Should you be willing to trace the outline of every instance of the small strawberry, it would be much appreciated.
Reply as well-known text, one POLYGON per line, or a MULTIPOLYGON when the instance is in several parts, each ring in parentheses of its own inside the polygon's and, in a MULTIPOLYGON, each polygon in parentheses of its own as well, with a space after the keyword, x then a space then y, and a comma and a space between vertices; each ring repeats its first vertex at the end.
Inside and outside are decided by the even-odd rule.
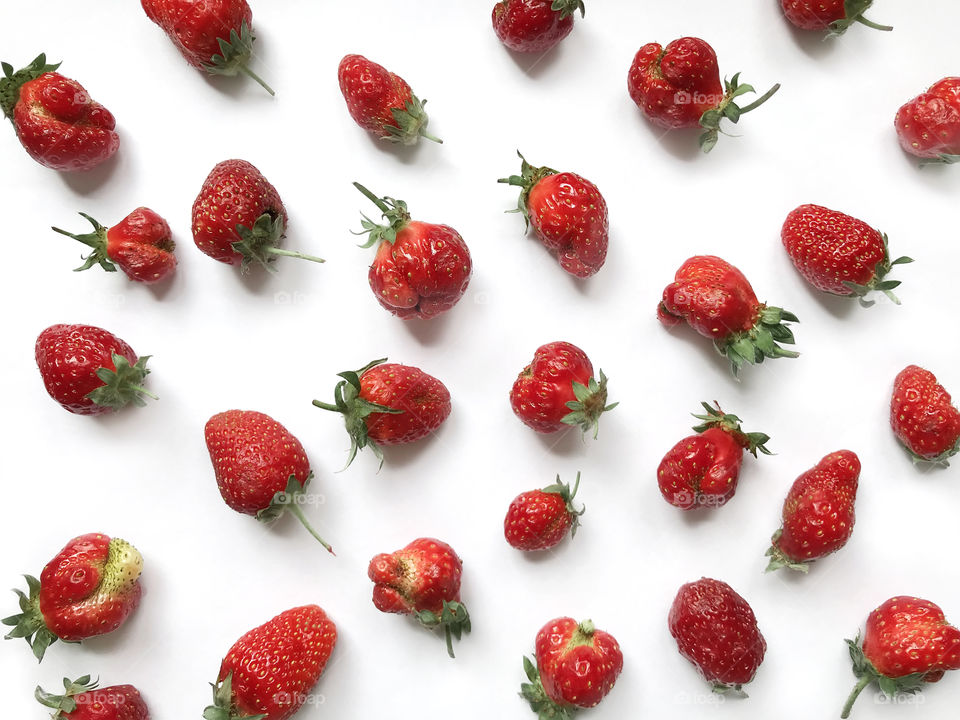
POLYGON ((592 620, 579 622, 569 617, 561 617, 550 621, 538 632, 535 644, 535 664, 525 656, 523 660, 524 671, 529 682, 521 684, 521 696, 529 702, 531 708, 541 720, 571 720, 578 709, 595 707, 613 688, 623 666, 623 655, 617 640, 609 633, 596 629, 592 620))
POLYGON ((907 152, 921 158, 926 162, 938 162, 952 164, 960 162, 960 77, 946 77, 936 83, 925 92, 902 106, 896 115, 895 125, 901 147, 907 152))
POLYGON ((723 412, 718 405, 702 404, 707 414, 693 416, 705 422, 694 427, 697 434, 681 440, 664 456, 657 470, 659 488, 665 500, 672 505, 683 510, 705 507, 715 508, 725 505, 736 493, 744 449, 756 457, 758 451, 768 455, 772 454, 764 444, 771 438, 763 433, 743 433, 738 416, 723 412))
POLYGON ((277 421, 265 414, 253 411, 230 410, 215 415, 208 420, 204 430, 205 440, 222 497, 229 507, 238 512, 256 517, 260 521, 268 524, 277 520, 288 509, 328 551, 333 553, 331 546, 318 535, 306 518, 301 508, 307 485, 313 476, 305 451, 299 440, 277 421))
POLYGON ((369 284, 377 300, 386 310, 401 318, 431 318, 452 308, 465 293, 471 277, 472 263, 468 247, 459 233, 451 227, 412 220, 405 202, 388 197, 378 198, 360 184, 354 183, 355 187, 378 207, 388 224, 378 225, 364 215, 361 234, 368 234, 368 240, 362 247, 377 247, 376 257, 368 272, 369 284))
POLYGON ((254 165, 246 161, 234 159, 218 163, 207 177, 192 207, 192 230, 195 243, 201 251, 218 261, 233 265, 240 264, 243 272, 256 262, 269 271, 275 271, 273 264, 278 256, 286 256, 324 263, 323 259, 279 248, 287 226, 287 213, 277 191, 254 165))
POLYGON ((948 623, 940 607, 929 601, 914 597, 898 596, 889 599, 869 614, 862 640, 859 634, 855 640, 846 640, 858 682, 848 698, 842 712, 841 718, 847 718, 854 703, 864 688, 876 681, 884 695, 892 699, 899 693, 914 693, 922 689, 925 683, 938 682, 947 670, 960 670, 960 630, 948 623))
POLYGON ((515 498, 510 505, 504 521, 504 531, 507 542, 516 549, 527 551, 547 550, 559 544, 568 533, 574 537, 580 524, 579 518, 583 515, 585 508, 577 510, 573 504, 580 482, 579 471, 572 492, 569 485, 561 482, 558 474, 556 483, 541 490, 535 490, 522 493, 515 498))
POLYGON ((315 604, 290 609, 248 632, 235 642, 223 660, 213 690, 214 703, 204 710, 203 720, 285 720, 295 714, 308 699, 308 695, 319 680, 336 644, 337 628, 324 611, 315 604))
POLYGON ((80 84, 55 72, 61 63, 47 65, 45 55, 41 54, 28 66, 15 72, 9 63, 0 63, 5 76, 0 79, 0 107, 7 118, 11 120, 20 142, 31 157, 44 166, 58 171, 75 171, 90 170, 111 157, 118 150, 120 139, 116 132, 114 116, 104 107, 93 100, 80 84))
POLYGON ((84 415, 103 414, 129 405, 144 406, 143 396, 158 399, 141 385, 150 371, 145 367, 150 356, 139 357, 126 342, 106 330, 95 326, 58 324, 47 328, 36 338, 35 357, 46 389, 50 396, 69 412, 84 415))
POLYGON ((522 161, 521 174, 503 178, 497 181, 521 188, 518 208, 512 212, 522 212, 528 228, 532 226, 540 242, 556 256, 562 268, 575 277, 586 278, 596 274, 604 264, 608 248, 608 214, 606 202, 595 185, 579 175, 568 172, 558 172, 548 167, 533 167, 518 153, 522 161))
POLYGON ((786 497, 782 511, 782 527, 773 534, 771 547, 766 554, 770 559, 766 572, 774 571, 784 567, 806 573, 811 562, 824 557, 842 548, 852 536, 855 520, 855 503, 861 464, 856 454, 846 449, 825 456, 814 468, 803 473, 796 479, 786 497))
POLYGON ((50 716, 55 720, 149 720, 149 711, 139 691, 130 685, 99 687, 98 681, 91 681, 91 676, 87 675, 72 681, 68 678, 63 679, 64 690, 62 694, 48 693, 38 686, 35 691, 35 697, 41 704, 56 711, 50 716))
POLYGON ((14 626, 5 639, 24 638, 31 647, 36 658, 42 660, 46 649, 57 640, 73 643, 116 630, 138 606, 141 595, 139 580, 143 564, 142 555, 125 540, 95 533, 75 537, 44 567, 39 580, 27 574, 28 593, 17 590, 21 613, 1 620, 4 625, 14 626))
POLYGON ((917 461, 927 461, 947 465, 949 459, 960 450, 960 411, 953 405, 951 396, 932 373, 915 365, 910 365, 898 374, 894 382, 890 413, 890 422, 896 436, 917 461))
POLYGON ((273 96, 275 92, 257 75, 248 66, 253 50, 254 37, 251 30, 252 12, 246 0, 141 0, 141 4, 148 17, 164 31, 190 65, 212 75, 234 76, 241 73, 253 79, 273 96))
POLYGON ((404 444, 416 441, 436 431, 452 411, 449 391, 441 381, 415 367, 389 363, 383 358, 372 362, 357 371, 346 371, 338 374, 342 379, 335 387, 335 405, 314 400, 313 405, 319 408, 343 414, 347 431, 352 440, 347 466, 351 464, 358 451, 369 446, 382 465, 384 457, 380 446, 404 444))
POLYGON ((114 226, 107 228, 85 213, 79 213, 93 226, 93 232, 84 234, 74 234, 56 227, 51 228, 92 248, 93 252, 84 258, 84 264, 75 271, 86 270, 98 263, 107 272, 115 272, 118 266, 131 280, 149 284, 162 281, 174 272, 177 262, 174 252, 175 246, 168 223, 158 214, 146 207, 139 207, 114 226))
POLYGON ((715 692, 723 693, 731 690, 742 694, 742 685, 751 682, 765 655, 766 643, 758 627, 756 618, 748 602, 724 582, 707 578, 681 586, 669 612, 668 623, 671 635, 676 639, 680 654, 693 663, 704 680, 710 684, 715 692))
POLYGON ((759 364, 766 358, 798 358, 798 353, 783 349, 779 343, 793 344, 795 340, 791 329, 784 322, 798 322, 797 317, 788 311, 759 302, 749 282, 737 268, 716 256, 694 256, 685 261, 676 273, 674 282, 666 287, 658 311, 658 317, 665 326, 672 327, 684 321, 700 334, 713 340, 717 350, 729 359, 733 373, 737 377, 744 363, 759 364))
POLYGON ((389 554, 379 554, 369 562, 368 577, 374 582, 373 603, 382 612, 414 615, 423 626, 432 629, 439 627, 443 629, 449 656, 454 657, 452 641, 460 639, 463 632, 470 633, 471 625, 467 607, 460 602, 462 561, 452 547, 442 541, 431 538, 418 538, 402 549, 389 554))
POLYGON ((873 0, 780 0, 786 18, 796 27, 803 30, 829 30, 832 37, 841 35, 855 22, 877 30, 892 31, 893 27, 876 24, 862 15, 873 5, 873 0))
POLYGON ((427 132, 429 118, 424 109, 427 100, 421 101, 413 92, 405 80, 378 64, 360 55, 350 53, 341 60, 338 70, 339 85, 351 116, 359 126, 381 139, 408 146, 416 144, 420 137, 439 143, 443 141, 427 132))
POLYGON ((756 92, 751 85, 739 83, 740 72, 721 83, 716 53, 710 45, 700 38, 684 37, 668 44, 665 48, 658 43, 645 44, 636 54, 628 74, 628 89, 630 96, 651 122, 667 130, 697 127, 705 128, 698 141, 703 152, 711 151, 719 139, 722 118, 736 124, 742 115, 755 109, 771 98, 781 88, 778 83, 752 103, 741 108, 734 100, 745 94, 756 92))
POLYGON ((585 11, 583 0, 499 0, 493 9, 492 22, 497 36, 506 47, 516 52, 539 53, 552 49, 572 31, 574 23, 574 15, 578 10, 584 17, 585 11))

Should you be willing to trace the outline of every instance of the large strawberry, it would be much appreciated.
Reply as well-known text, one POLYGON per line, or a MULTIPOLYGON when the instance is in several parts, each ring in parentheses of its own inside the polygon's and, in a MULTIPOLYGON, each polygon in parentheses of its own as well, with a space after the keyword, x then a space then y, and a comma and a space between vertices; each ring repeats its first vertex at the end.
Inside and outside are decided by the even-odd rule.
POLYGON ((862 640, 859 634, 855 640, 846 640, 853 665, 853 671, 858 680, 843 709, 841 718, 847 718, 854 703, 864 688, 876 681, 885 696, 892 699, 899 693, 913 693, 922 689, 924 684, 938 682, 947 670, 960 670, 960 630, 948 623, 941 608, 932 602, 915 597, 899 596, 889 599, 869 614, 862 640))
POLYGON ((725 582, 707 578, 681 586, 669 611, 668 624, 670 632, 677 642, 679 653, 690 661, 715 692, 742 691, 742 686, 752 681, 765 655, 766 642, 758 627, 756 617, 748 602, 725 582))
POLYGON ((770 559, 767 572, 785 567, 806 573, 811 562, 837 551, 847 543, 853 532, 855 520, 855 503, 861 465, 857 455, 847 449, 828 454, 813 468, 804 472, 796 479, 786 497, 782 511, 782 527, 773 534, 771 547, 766 554, 770 559))
POLYGON ((80 84, 55 72, 60 64, 47 64, 45 55, 41 54, 28 66, 15 72, 9 63, 1 63, 5 77, 0 78, 0 107, 7 118, 11 120, 20 142, 31 157, 48 168, 63 171, 89 170, 110 158, 117 150, 120 142, 114 117, 105 107, 94 101, 80 84))
POLYGON ((260 522, 273 523, 288 509, 320 543, 332 554, 332 547, 311 527, 300 506, 305 500, 305 488, 313 476, 304 448, 297 438, 278 422, 266 414, 253 411, 230 410, 215 415, 208 420, 204 430, 205 440, 222 497, 229 507, 238 512, 256 517, 260 522))
POLYGON ((585 11, 583 0, 499 0, 493 9, 492 20, 496 35, 507 48, 519 52, 537 53, 547 51, 554 47, 572 31, 574 23, 574 15, 578 10, 584 17, 585 11))
POLYGON ((5 638, 25 638, 38 660, 42 659, 47 648, 58 639, 67 642, 76 642, 116 630, 138 606, 141 595, 139 580, 143 564, 141 554, 126 541, 96 532, 73 538, 43 569, 39 580, 27 574, 28 593, 17 590, 21 613, 2 620, 3 624, 14 627, 5 638))
POLYGON ((429 118, 424 109, 426 101, 418 98, 405 80, 382 66, 358 54, 349 54, 341 60, 338 70, 339 85, 351 116, 358 125, 381 139, 404 145, 415 145, 421 137, 439 143, 443 141, 427 132, 429 118))
POLYGON ((712 150, 719 138, 723 118, 737 124, 742 115, 755 109, 771 98, 779 89, 780 85, 776 84, 762 96, 747 106, 740 107, 735 100, 744 94, 756 92, 751 85, 739 83, 740 72, 721 83, 716 53, 706 41, 694 37, 684 37, 669 43, 665 48, 658 43, 645 44, 636 54, 628 74, 628 89, 630 96, 651 122, 666 129, 701 127, 704 131, 699 138, 700 146, 705 153, 712 150))
POLYGON ((596 274, 604 264, 608 248, 608 213, 606 203, 598 188, 591 182, 574 173, 557 171, 547 167, 534 167, 518 152, 522 161, 521 174, 498 180, 521 188, 518 208, 512 212, 522 212, 528 228, 532 226, 540 242, 555 255, 564 270, 578 278, 585 278, 596 274))
POLYGON ((459 233, 450 226, 412 220, 404 201, 388 197, 379 198, 357 182, 354 186, 377 206, 388 224, 380 225, 364 216, 362 234, 368 234, 368 240, 362 247, 377 247, 377 253, 367 275, 370 287, 379 303, 392 314, 402 318, 431 318, 452 308, 466 291, 471 277, 472 263, 468 247, 459 233))
POLYGON ((949 164, 960 162, 960 77, 946 77, 934 84, 925 92, 903 105, 896 115, 895 126, 902 149, 929 162, 941 162, 949 164))
POLYGON ((837 36, 842 34, 855 22, 877 30, 892 31, 893 27, 877 24, 862 16, 873 5, 873 0, 780 0, 786 18, 797 28, 805 30, 829 30, 831 35, 837 36))
POLYGON ((100 687, 98 681, 91 681, 91 676, 87 675, 72 681, 68 678, 63 679, 64 690, 62 694, 48 693, 38 686, 35 691, 35 697, 42 705, 55 711, 51 717, 55 720, 149 720, 149 711, 139 691, 131 685, 123 685, 100 687))
POLYGON ((931 372, 916 365, 910 365, 898 374, 894 382, 890 411, 890 422, 896 436, 916 460, 947 464, 948 459, 960 451, 960 411, 953 405, 951 396, 931 372))
POLYGON ((281 241, 285 234, 288 219, 286 211, 277 191, 255 166, 244 160, 233 159, 218 163, 208 175, 192 207, 192 230, 195 243, 201 251, 219 261, 231 265, 239 264, 244 272, 254 263, 274 272, 273 264, 278 256, 286 256, 324 263, 323 259, 280 248, 281 241))
POLYGON ((521 696, 529 702, 531 708, 541 720, 570 720, 579 709, 595 707, 613 688, 623 666, 623 655, 617 640, 609 633, 596 629, 592 620, 579 622, 569 617, 561 617, 547 622, 538 633, 535 642, 535 664, 525 656, 523 660, 524 671, 529 682, 521 684, 521 696))
POLYGON ((697 434, 681 440, 664 456, 657 470, 657 477, 660 491, 667 502, 683 510, 705 507, 715 508, 726 504, 736 492, 744 450, 757 457, 757 451, 771 455, 765 444, 771 438, 763 433, 746 433, 742 431, 739 416, 722 412, 719 405, 702 404, 707 414, 693 416, 704 421, 693 428, 697 434))
POLYGON ((131 404, 145 406, 144 396, 157 398, 143 387, 144 378, 151 372, 145 367, 150 356, 139 357, 126 342, 108 331, 95 326, 58 324, 49 327, 38 335, 35 347, 35 359, 46 389, 50 396, 69 412, 84 415, 102 414, 131 404))
POLYGON ((251 30, 252 12, 246 0, 141 0, 142 6, 148 17, 164 31, 191 66, 210 74, 232 76, 242 73, 255 80, 273 96, 274 91, 256 74, 249 69, 248 65, 252 55, 254 38, 251 30))
POLYGON ((580 484, 580 473, 578 472, 573 489, 566 483, 561 482, 558 475, 555 483, 540 490, 527 491, 517 496, 510 504, 504 522, 504 532, 507 542, 516 549, 527 551, 537 551, 550 549, 559 544, 568 533, 574 537, 580 524, 579 518, 583 515, 585 508, 576 509, 573 502, 580 484))
POLYGON ((683 263, 676 273, 674 282, 665 287, 657 316, 665 326, 672 327, 684 321, 700 334, 713 340, 717 350, 729 359, 734 375, 738 375, 744 363, 759 364, 766 358, 798 357, 798 353, 783 349, 779 343, 793 344, 795 340, 791 329, 784 322, 797 322, 797 317, 788 311, 759 302, 749 282, 738 269, 721 258, 713 256, 693 256, 683 263))
POLYGON ((425 627, 432 629, 439 627, 443 629, 449 656, 454 658, 453 639, 459 640, 463 632, 470 632, 471 624, 467 608, 460 600, 462 561, 450 545, 434 538, 418 538, 400 550, 387 554, 379 554, 369 562, 368 577, 374 582, 373 603, 381 612, 413 615, 425 627))
POLYGON ((213 704, 204 709, 203 720, 287 720, 309 699, 309 694, 319 680, 336 644, 338 628, 318 605, 307 605, 290 609, 248 632, 235 642, 223 660, 213 690, 213 704))

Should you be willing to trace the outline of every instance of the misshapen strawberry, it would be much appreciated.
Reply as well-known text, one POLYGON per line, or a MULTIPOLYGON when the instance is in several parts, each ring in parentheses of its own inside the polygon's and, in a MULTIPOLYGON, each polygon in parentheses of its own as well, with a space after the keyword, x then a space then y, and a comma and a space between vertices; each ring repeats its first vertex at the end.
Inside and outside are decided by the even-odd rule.
POLYGON ((68 678, 63 679, 64 690, 62 694, 48 693, 38 686, 35 691, 35 698, 44 706, 54 710, 52 716, 53 720, 149 720, 149 711, 139 691, 131 685, 122 685, 99 687, 98 681, 91 681, 91 676, 87 675, 72 681, 68 678))
POLYGON ((895 378, 890 409, 890 422, 895 435, 916 460, 944 464, 960 450, 960 411, 953 405, 951 396, 931 372, 915 365, 909 365, 895 378))
POLYGON ((579 10, 582 18, 585 14, 584 0, 501 0, 493 7, 492 22, 496 35, 506 47, 517 52, 538 53, 552 49, 573 30, 575 13, 579 10))
POLYGON ((907 152, 920 158, 925 162, 938 162, 952 164, 960 162, 960 77, 946 77, 936 83, 925 92, 903 105, 896 114, 895 125, 901 147, 907 152))
POLYGON ((839 36, 856 22, 877 30, 892 31, 893 27, 877 24, 862 16, 873 5, 873 0, 780 0, 783 11, 787 19, 796 27, 803 30, 830 31, 831 36, 839 36))
POLYGON ((574 536, 580 524, 579 518, 583 515, 585 508, 576 509, 573 502, 580 485, 580 474, 578 471, 573 489, 566 483, 562 483, 558 474, 556 483, 542 489, 521 493, 510 504, 504 522, 504 532, 507 542, 514 548, 525 551, 538 551, 550 549, 559 544, 567 534, 574 536))

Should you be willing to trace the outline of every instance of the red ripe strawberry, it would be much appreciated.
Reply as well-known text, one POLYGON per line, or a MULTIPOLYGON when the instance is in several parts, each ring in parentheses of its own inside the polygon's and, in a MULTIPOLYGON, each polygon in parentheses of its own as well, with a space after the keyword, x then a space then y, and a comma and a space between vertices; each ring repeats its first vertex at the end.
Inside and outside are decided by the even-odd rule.
POLYGON ((597 629, 590 619, 579 623, 570 617, 562 617, 550 621, 538 632, 535 644, 536 667, 527 656, 523 660, 524 670, 529 682, 521 684, 521 696, 529 702, 531 708, 541 719, 571 720, 577 709, 595 707, 613 688, 623 666, 623 656, 617 640, 609 633, 597 629))
POLYGON ((254 37, 251 30, 252 12, 246 0, 141 0, 142 6, 148 17, 164 31, 190 65, 209 74, 232 76, 242 73, 255 80, 273 96, 274 91, 257 75, 249 69, 248 64, 252 55, 254 37))
POLYGON ((130 685, 111 686, 100 688, 97 681, 91 681, 91 676, 87 675, 72 681, 68 678, 63 678, 64 690, 63 694, 48 693, 38 686, 35 692, 36 699, 43 705, 56 711, 50 716, 55 720, 149 720, 149 711, 138 690, 130 685))
POLYGON ((783 349, 778 343, 794 344, 795 340, 792 331, 783 321, 798 322, 797 317, 788 311, 759 302, 749 282, 737 268, 716 256, 694 256, 685 261, 675 275, 675 281, 665 288, 662 301, 658 307, 658 317, 665 326, 672 327, 684 321, 700 334, 713 340, 716 349, 730 360, 732 372, 738 376, 743 363, 760 364, 765 358, 798 357, 798 353, 783 349))
POLYGON ((838 36, 842 34, 852 25, 857 22, 874 29, 884 31, 891 31, 893 27, 876 24, 862 16, 873 5, 873 0, 781 0, 783 11, 787 19, 797 28, 805 30, 829 30, 831 35, 838 36))
POLYGON ((0 107, 7 118, 11 120, 21 143, 31 157, 41 164, 54 170, 69 171, 89 170, 110 158, 119 148, 119 137, 115 130, 115 119, 107 109, 93 100, 80 84, 55 72, 60 64, 47 65, 45 55, 41 54, 28 66, 15 72, 9 63, 1 63, 5 78, 0 78, 0 107))
POLYGON ((79 214, 93 225, 93 233, 74 234, 56 227, 51 228, 57 232, 77 240, 93 249, 92 253, 85 257, 83 265, 75 270, 83 271, 98 263, 107 272, 115 272, 118 266, 132 280, 148 284, 160 282, 173 273, 177 264, 174 252, 175 246, 168 223, 158 214, 146 207, 139 207, 114 226, 106 228, 84 212, 79 214))
POLYGON ((584 0, 500 0, 494 7, 492 15, 493 27, 498 37, 507 48, 519 52, 539 53, 547 51, 554 47, 573 30, 575 12, 579 10, 582 18, 585 14, 584 0))
POLYGON ((853 671, 858 680, 843 709, 841 718, 847 718, 855 701, 864 688, 876 680, 883 694, 892 699, 899 693, 913 693, 919 691, 925 684, 939 681, 947 670, 960 670, 960 630, 946 622, 944 614, 940 607, 929 601, 914 597, 892 597, 869 614, 861 644, 859 633, 855 640, 846 640, 853 664, 853 671))
POLYGON ((381 139, 404 145, 415 145, 421 137, 439 143, 443 141, 427 132, 429 118, 424 108, 427 101, 419 99, 405 80, 382 66, 360 55, 350 53, 341 60, 338 70, 339 85, 351 116, 358 125, 381 139))
POLYGON ((253 411, 230 410, 215 415, 208 420, 204 429, 205 440, 222 497, 229 507, 238 512, 256 517, 260 521, 268 524, 277 520, 288 509, 328 551, 333 553, 331 546, 318 535, 306 518, 301 508, 307 485, 313 476, 305 451, 299 440, 277 421, 265 414, 253 411))
POLYGON ((128 344, 108 331, 95 326, 58 324, 46 328, 36 339, 35 356, 47 393, 65 409, 75 414, 94 415, 112 411, 132 403, 137 406, 145 406, 142 395, 157 399, 141 385, 150 371, 145 367, 150 356, 138 357, 128 344))
POLYGON ((669 612, 668 623, 671 634, 676 640, 680 654, 696 666, 700 674, 713 688, 715 692, 742 691, 742 686, 752 680, 765 655, 766 643, 758 627, 756 618, 748 602, 724 582, 707 578, 681 586, 669 612))
POLYGON ((636 54, 628 74, 628 89, 630 96, 651 122, 666 129, 701 127, 705 129, 699 140, 702 151, 709 152, 716 145, 721 131, 721 120, 725 118, 736 124, 742 115, 755 109, 764 103, 779 90, 779 84, 773 86, 769 91, 749 105, 741 107, 734 101, 743 94, 755 92, 753 86, 739 83, 740 72, 721 83, 716 53, 710 45, 700 38, 684 37, 669 43, 665 48, 658 43, 645 44, 636 54))
POLYGON ((21 613, 2 620, 3 624, 14 627, 5 638, 25 638, 38 660, 42 660, 46 650, 54 641, 76 642, 116 630, 138 606, 141 595, 139 580, 143 564, 142 555, 125 540, 95 533, 75 537, 44 567, 39 580, 27 574, 28 595, 16 589, 21 613))
POLYGON ((890 422, 896 436, 916 460, 948 464, 948 459, 960 451, 960 411, 953 405, 951 396, 931 372, 914 365, 909 365, 895 379, 891 403, 890 422))
POLYGON ((864 299, 870 292, 881 291, 895 303, 899 305, 899 299, 891 291, 900 285, 900 281, 884 280, 893 266, 913 262, 909 256, 890 261, 887 236, 856 218, 818 205, 807 204, 797 208, 788 215, 782 228, 781 237, 785 249, 798 270, 808 282, 821 291, 843 296, 857 296, 863 306, 874 304, 864 299))
POLYGON ((362 234, 368 234, 369 239, 362 247, 377 247, 377 254, 368 274, 369 285, 379 303, 392 314, 402 318, 431 318, 452 308, 465 293, 472 273, 472 263, 468 247, 459 233, 450 226, 412 221, 405 202, 388 197, 378 198, 360 184, 354 183, 358 190, 378 206, 388 224, 378 225, 364 215, 362 234))
POLYGON ((203 713, 204 720, 287 720, 308 700, 308 695, 319 680, 336 644, 337 630, 334 623, 318 605, 307 605, 287 610, 266 623, 251 630, 234 643, 223 660, 213 692, 214 701, 203 713))
POLYGON ((368 576, 375 584, 372 603, 382 612, 414 615, 423 626, 432 629, 439 627, 443 629, 449 656, 454 657, 452 641, 460 639, 463 632, 470 633, 471 625, 467 607, 460 602, 462 561, 452 547, 442 541, 431 538, 418 538, 394 553, 377 555, 369 563, 368 576))
POLYGON ((268 270, 275 271, 273 264, 278 256, 289 256, 321 263, 323 259, 279 248, 287 226, 287 213, 277 191, 254 165, 246 161, 234 159, 217 163, 206 179, 192 207, 192 230, 195 243, 202 252, 221 262, 233 265, 239 264, 244 272, 255 262, 268 270))
POLYGON ((811 562, 824 557, 842 548, 852 535, 855 521, 855 503, 861 465, 857 454, 847 450, 841 450, 826 456, 813 468, 801 474, 796 480, 788 493, 783 506, 781 528, 774 533, 771 547, 766 554, 770 559, 767 572, 785 567, 806 573, 811 562))
POLYGON ((693 416, 705 422, 692 428, 699 434, 682 439, 664 456, 658 468, 657 475, 660 490, 666 502, 683 510, 705 507, 715 508, 725 505, 736 493, 744 449, 757 458, 757 451, 771 455, 765 444, 771 438, 763 433, 743 433, 738 416, 722 412, 721 407, 702 403, 707 414, 693 416))
POLYGON ((595 185, 579 175, 568 172, 558 172, 548 167, 532 167, 519 152, 522 162, 521 175, 509 176, 498 181, 522 188, 517 212, 523 213, 528 228, 532 225, 540 242, 555 255, 564 270, 578 278, 590 277, 598 272, 605 262, 608 246, 608 214, 606 202, 595 185))
POLYGON ((389 363, 383 358, 372 362, 357 371, 347 371, 337 374, 343 379, 335 386, 335 405, 313 400, 313 406, 343 414, 347 431, 351 439, 351 448, 347 466, 351 464, 359 450, 369 446, 383 466, 383 454, 380 446, 404 444, 418 440, 434 432, 444 422, 451 412, 450 393, 441 381, 415 367, 389 363))
POLYGON ((896 116, 895 125, 901 146, 906 152, 931 162, 941 162, 949 164, 960 162, 960 77, 947 77, 937 82, 926 91, 901 107, 896 116))
POLYGON ((580 482, 580 473, 578 472, 573 490, 557 476, 556 483, 541 490, 535 490, 522 493, 512 501, 504 521, 504 531, 507 542, 516 549, 527 551, 547 550, 559 544, 568 533, 574 537, 580 524, 579 518, 583 515, 585 508, 577 510, 573 504, 580 482))

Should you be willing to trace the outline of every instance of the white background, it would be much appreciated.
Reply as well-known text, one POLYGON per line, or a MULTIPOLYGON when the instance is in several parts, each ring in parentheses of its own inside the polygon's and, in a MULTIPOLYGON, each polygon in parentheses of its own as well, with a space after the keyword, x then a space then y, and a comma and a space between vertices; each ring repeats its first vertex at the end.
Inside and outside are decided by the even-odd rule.
MULTIPOLYGON (((960 168, 920 168, 898 148, 892 122, 898 106, 957 68, 955 50, 960 6, 948 0, 878 1, 871 18, 897 26, 892 34, 855 27, 836 43, 791 31, 775 1, 592 2, 571 36, 544 59, 510 56, 490 30, 491 1, 257 2, 257 69, 278 91, 274 100, 249 80, 206 79, 187 65, 135 3, 3 2, 0 26, 2 57, 20 68, 43 49, 115 114, 123 142, 116 159, 89 174, 62 176, 30 161, 7 126, 0 137, 6 248, 2 473, 6 510, 0 538, 0 584, 18 586, 75 535, 96 530, 131 540, 145 555, 143 606, 119 632, 78 646, 55 645, 38 668, 22 640, 0 643, 7 715, 43 718, 31 690, 86 673, 141 687, 156 720, 199 718, 222 655, 240 634, 291 606, 316 601, 337 621, 341 640, 317 691, 325 700, 299 718, 532 717, 516 693, 537 629, 554 616, 590 617, 623 645, 626 667, 614 691, 589 717, 835 717, 854 681, 844 644, 876 605, 896 593, 926 596, 960 621, 960 585, 953 556, 960 470, 917 470, 899 448, 886 421, 892 379, 908 362, 923 364, 960 393, 956 335, 956 208, 960 168), (399 321, 378 307, 365 281, 373 251, 356 248, 360 212, 373 210, 349 183, 408 200, 415 217, 456 226, 471 247, 475 268, 469 291, 454 311, 429 323, 399 321), (202 437, 206 418, 231 407, 264 410, 285 424, 307 447, 325 503, 306 512, 339 553, 331 558, 289 517, 270 530, 228 509, 219 497, 202 437), (697 253, 718 253, 746 272, 761 298, 796 312, 799 359, 768 362, 735 382, 708 342, 682 327, 668 333, 654 318, 660 293, 684 258, 697 253), (704 157, 696 150, 696 132, 664 135, 644 120, 625 92, 626 69, 642 43, 699 35, 716 47, 724 75, 739 71, 762 92, 779 80, 783 90, 704 157), (339 418, 311 407, 312 398, 330 399, 336 373, 382 356, 421 367, 448 383, 455 410, 434 439, 388 453, 382 473, 367 455, 339 475, 348 444, 339 418), (287 246, 327 257, 326 266, 280 259, 278 275, 245 277, 197 252, 190 236, 190 206, 212 165, 231 156, 251 160, 276 185, 291 215, 287 246), (872 309, 814 293, 794 271, 778 240, 786 212, 807 201, 845 210, 889 232, 892 251, 918 260, 896 270, 903 307, 882 300, 872 309), (33 360, 34 339, 44 327, 62 321, 107 326, 152 359, 149 384, 161 401, 99 419, 68 415, 46 396, 33 360), (725 579, 752 603, 770 648, 746 700, 717 701, 676 650, 665 617, 678 586, 704 575, 725 579), (576 171, 597 183, 611 207, 610 253, 601 274, 583 283, 566 276, 512 214, 516 192, 494 181, 518 170, 517 147, 533 162, 576 171), (828 452, 844 447, 857 451, 863 464, 856 531, 848 547, 801 576, 763 574, 765 549, 792 479, 828 452), (687 433, 700 400, 715 400, 744 417, 746 429, 767 431, 776 456, 745 460, 738 496, 720 511, 683 515, 660 499, 654 471, 664 452, 687 433), (421 535, 446 539, 464 559, 463 597, 475 627, 449 661, 440 638, 372 607, 366 562, 421 535), (506 397, 513 380, 541 343, 574 341, 608 374, 616 410, 603 419, 599 441, 537 436, 513 417, 506 397), (177 277, 158 290, 132 285, 120 274, 72 273, 84 248, 49 231, 50 224, 83 231, 80 209, 111 225, 140 204, 167 217, 179 243, 177 277), (405 77, 429 104, 431 129, 447 143, 400 150, 374 141, 350 121, 336 83, 337 61, 350 51, 365 54, 405 77), (583 471, 584 526, 577 538, 544 557, 523 557, 502 540, 502 517, 515 494, 583 471)), ((854 718, 952 717, 960 697, 960 679, 949 675, 907 708, 883 707, 868 689, 854 710, 854 718)), ((9 593, 3 616, 17 608, 9 593)))

